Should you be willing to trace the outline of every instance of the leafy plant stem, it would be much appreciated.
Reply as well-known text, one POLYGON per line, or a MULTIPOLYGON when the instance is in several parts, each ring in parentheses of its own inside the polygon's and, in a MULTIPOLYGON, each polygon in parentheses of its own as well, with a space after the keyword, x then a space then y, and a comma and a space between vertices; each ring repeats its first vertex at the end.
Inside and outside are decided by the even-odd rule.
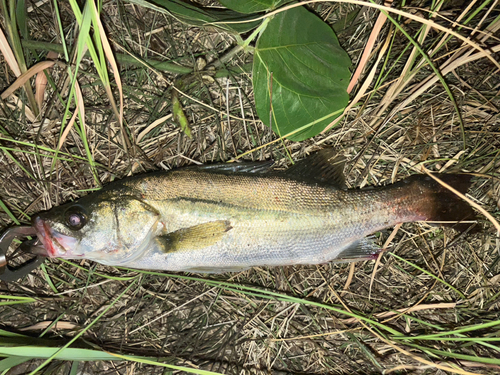
MULTIPOLYGON (((126 64, 138 67, 143 67, 145 63, 159 70, 177 74, 187 74, 193 72, 193 69, 188 67, 168 62, 147 58, 141 58, 126 54, 116 54, 115 56, 117 61, 122 64, 126 64)), ((23 47, 34 50, 40 50, 51 51, 59 53, 64 53, 65 48, 61 44, 32 40, 22 40, 21 42, 23 47)), ((88 50, 85 55, 85 56, 89 55, 88 50)))
POLYGON ((242 47, 245 51, 246 50, 251 42, 266 29, 267 26, 272 17, 269 17, 264 19, 262 23, 257 27, 247 39, 243 42, 242 47))
POLYGON ((284 135, 278 138, 247 151, 235 157, 235 160, 239 159, 246 155, 250 154, 277 142, 279 142, 283 139, 289 136, 300 132, 304 130, 309 128, 315 124, 323 120, 331 118, 337 115, 342 113, 342 110, 338 110, 331 113, 321 118, 307 124, 284 135))
POLYGON ((217 68, 223 65, 232 60, 232 58, 238 54, 242 49, 243 51, 243 47, 242 44, 244 43, 238 36, 238 44, 227 53, 221 57, 214 61, 215 62, 209 65, 213 67, 217 68))
MULTIPOLYGON (((157 70, 177 74, 188 74, 193 72, 192 68, 183 66, 175 63, 148 58, 142 58, 128 54, 119 54, 115 54, 116 59, 120 64, 124 64, 136 67, 144 67, 146 64, 157 70)), ((31 40, 22 40, 21 42, 24 48, 35 50, 51 51, 64 54, 65 48, 60 44, 31 40)), ((215 76, 216 78, 220 78, 230 76, 231 74, 246 73, 251 72, 252 65, 251 63, 236 67, 232 67, 229 69, 220 69, 216 71, 215 76)), ((209 66, 219 67, 222 65, 219 61, 225 62, 229 60, 224 55, 209 66)), ((238 45, 228 53, 232 56, 241 51, 242 47, 238 45)))

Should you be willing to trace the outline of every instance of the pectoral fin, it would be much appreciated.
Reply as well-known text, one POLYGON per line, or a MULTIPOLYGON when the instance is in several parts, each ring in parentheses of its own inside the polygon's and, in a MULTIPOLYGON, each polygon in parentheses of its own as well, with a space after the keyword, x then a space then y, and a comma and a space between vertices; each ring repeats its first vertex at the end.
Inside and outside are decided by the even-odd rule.
POLYGON ((163 245, 164 252, 173 252, 194 250, 199 249, 213 245, 220 241, 227 232, 233 228, 228 220, 220 220, 218 221, 209 222, 186 228, 180 229, 162 236, 159 236, 158 239, 163 245))

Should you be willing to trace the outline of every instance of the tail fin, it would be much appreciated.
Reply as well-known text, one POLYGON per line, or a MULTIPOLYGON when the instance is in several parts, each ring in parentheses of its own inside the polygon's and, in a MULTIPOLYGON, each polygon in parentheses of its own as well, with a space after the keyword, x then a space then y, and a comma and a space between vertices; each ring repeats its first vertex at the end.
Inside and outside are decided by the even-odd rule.
MULTIPOLYGON (((423 195, 427 196, 426 202, 420 209, 427 221, 431 221, 443 226, 448 226, 460 231, 464 231, 474 224, 468 223, 460 223, 464 221, 471 221, 476 219, 476 214, 470 205, 457 195, 428 176, 422 175, 415 175, 403 180, 406 183, 414 183, 423 195)), ((461 193, 465 194, 471 186, 471 175, 463 174, 444 174, 435 176, 461 193)))

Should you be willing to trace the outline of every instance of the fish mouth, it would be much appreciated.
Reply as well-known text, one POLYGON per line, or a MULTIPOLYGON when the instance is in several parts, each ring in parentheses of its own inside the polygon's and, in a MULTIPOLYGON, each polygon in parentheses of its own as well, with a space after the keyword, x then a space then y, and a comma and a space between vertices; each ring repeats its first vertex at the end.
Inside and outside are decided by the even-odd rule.
POLYGON ((36 216, 33 220, 33 226, 35 229, 38 238, 41 243, 32 247, 31 252, 39 255, 51 257, 64 257, 68 250, 63 246, 61 242, 74 242, 73 238, 62 234, 52 229, 40 216, 36 216))

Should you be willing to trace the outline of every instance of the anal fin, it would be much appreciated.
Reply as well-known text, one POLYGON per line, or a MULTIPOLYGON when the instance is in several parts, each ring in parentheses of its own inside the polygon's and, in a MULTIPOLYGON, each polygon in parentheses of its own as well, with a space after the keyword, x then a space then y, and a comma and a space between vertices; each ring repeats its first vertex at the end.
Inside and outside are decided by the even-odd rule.
POLYGON ((376 259, 378 255, 382 250, 382 248, 375 244, 371 238, 363 238, 352 243, 339 254, 332 262, 338 263, 342 263, 358 261, 363 260, 371 260, 376 259))
POLYGON ((200 273, 218 273, 235 272, 239 272, 244 271, 250 268, 251 267, 245 266, 230 266, 226 267, 213 267, 215 268, 207 267, 197 267, 191 268, 184 270, 185 272, 200 273))

